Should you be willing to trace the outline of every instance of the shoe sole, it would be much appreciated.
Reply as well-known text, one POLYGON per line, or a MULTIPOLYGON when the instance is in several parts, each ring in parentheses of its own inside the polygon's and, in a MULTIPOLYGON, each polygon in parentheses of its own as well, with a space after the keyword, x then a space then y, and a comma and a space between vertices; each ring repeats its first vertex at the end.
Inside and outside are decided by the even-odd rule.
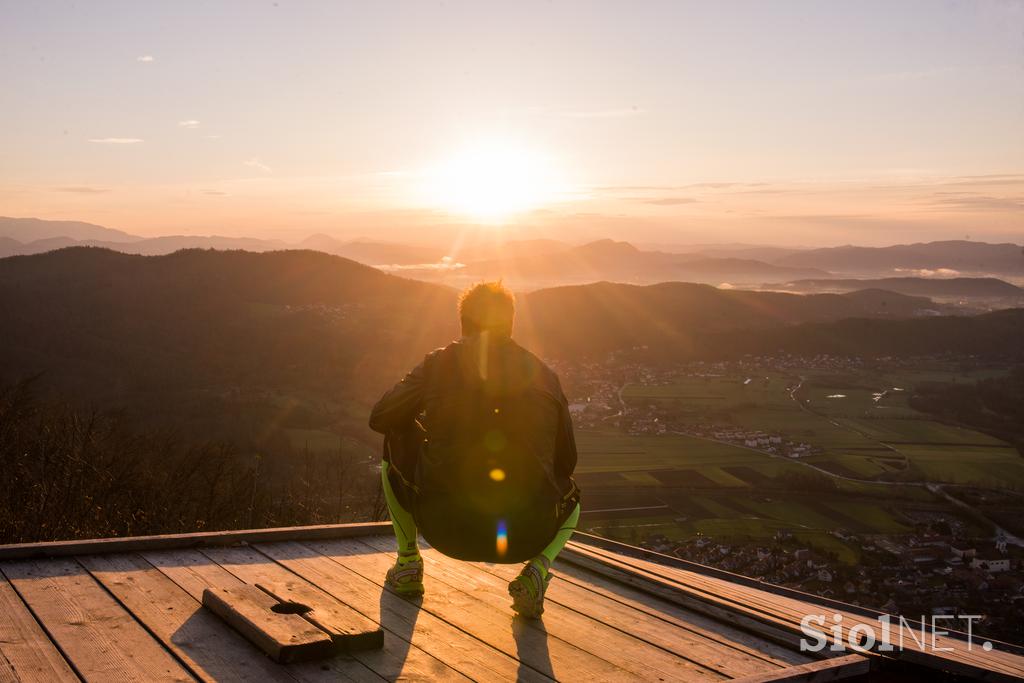
POLYGON ((513 600, 513 610, 522 616, 530 618, 538 618, 544 613, 543 601, 543 597, 539 606, 535 602, 525 587, 519 581, 514 581, 508 585, 508 592, 513 600))
POLYGON ((424 588, 422 584, 418 586, 407 586, 399 587, 392 584, 385 584, 386 587, 392 592, 402 597, 421 597, 424 593, 424 588))

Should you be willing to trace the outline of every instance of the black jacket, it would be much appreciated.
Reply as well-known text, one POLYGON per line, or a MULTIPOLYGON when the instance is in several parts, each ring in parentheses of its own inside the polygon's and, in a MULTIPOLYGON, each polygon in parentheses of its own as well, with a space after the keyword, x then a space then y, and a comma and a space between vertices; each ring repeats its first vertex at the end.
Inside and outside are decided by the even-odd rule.
POLYGON ((464 338, 432 353, 375 404, 369 426, 387 436, 385 444, 392 484, 401 503, 410 510, 425 538, 439 551, 459 559, 496 562, 519 562, 536 555, 551 539, 579 500, 579 491, 572 478, 578 457, 567 402, 555 373, 539 359, 508 338, 488 339, 482 335, 464 338))
POLYGON ((379 400, 372 409, 369 425, 373 430, 385 434, 405 431, 418 417, 426 432, 427 448, 441 447, 460 438, 454 431, 461 427, 475 433, 479 431, 479 425, 471 423, 467 415, 455 415, 451 408, 462 403, 459 397, 486 401, 489 396, 500 399, 529 397, 542 405, 549 418, 540 425, 520 425, 524 428, 541 426, 544 433, 522 436, 531 441, 535 455, 550 466, 549 473, 563 495, 574 488, 571 478, 577 463, 577 451, 567 401, 556 374, 536 356, 507 337, 488 340, 482 334, 464 338, 432 352, 379 400))

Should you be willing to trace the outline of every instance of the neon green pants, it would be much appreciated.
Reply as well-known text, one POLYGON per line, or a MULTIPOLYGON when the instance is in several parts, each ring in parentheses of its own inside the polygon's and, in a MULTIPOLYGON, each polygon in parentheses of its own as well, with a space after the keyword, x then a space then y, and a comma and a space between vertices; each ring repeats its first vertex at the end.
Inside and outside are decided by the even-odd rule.
POLYGON ((399 557, 407 556, 413 559, 419 555, 417 543, 417 528, 412 515, 399 504, 388 477, 389 463, 385 460, 382 464, 382 484, 386 503, 398 543, 399 557))
MULTIPOLYGON (((413 516, 400 505, 388 478, 389 463, 385 461, 382 465, 382 483, 386 503, 398 544, 399 561, 418 558, 417 529, 413 516)), ((539 556, 530 561, 546 573, 566 544, 576 528, 580 514, 580 507, 578 503, 573 511, 565 521, 552 540, 539 556)))

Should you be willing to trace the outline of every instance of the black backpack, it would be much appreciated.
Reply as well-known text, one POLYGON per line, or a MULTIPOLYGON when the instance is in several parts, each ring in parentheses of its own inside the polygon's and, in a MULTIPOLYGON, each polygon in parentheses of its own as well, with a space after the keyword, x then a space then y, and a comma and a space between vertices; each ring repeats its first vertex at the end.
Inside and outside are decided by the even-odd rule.
POLYGON ((426 367, 425 442, 412 477, 416 493, 412 512, 425 539, 442 553, 461 560, 510 563, 521 562, 536 556, 552 539, 564 517, 565 499, 554 477, 553 465, 560 411, 559 402, 546 388, 540 373, 546 371, 532 355, 512 343, 491 347, 485 371, 475 363, 478 349, 465 345, 433 357, 426 367))

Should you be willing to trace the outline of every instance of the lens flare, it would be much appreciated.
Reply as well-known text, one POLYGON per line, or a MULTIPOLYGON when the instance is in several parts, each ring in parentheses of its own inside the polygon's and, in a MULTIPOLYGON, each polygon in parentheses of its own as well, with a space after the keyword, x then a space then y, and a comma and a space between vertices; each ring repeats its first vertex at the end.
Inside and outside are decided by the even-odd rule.
POLYGON ((499 468, 493 468, 489 473, 490 478, 495 482, 499 482, 503 481, 506 477, 505 471, 499 468))
POLYGON ((508 536, 506 524, 504 520, 499 520, 497 529, 496 544, 496 551, 499 558, 504 557, 507 552, 508 546, 508 536))

